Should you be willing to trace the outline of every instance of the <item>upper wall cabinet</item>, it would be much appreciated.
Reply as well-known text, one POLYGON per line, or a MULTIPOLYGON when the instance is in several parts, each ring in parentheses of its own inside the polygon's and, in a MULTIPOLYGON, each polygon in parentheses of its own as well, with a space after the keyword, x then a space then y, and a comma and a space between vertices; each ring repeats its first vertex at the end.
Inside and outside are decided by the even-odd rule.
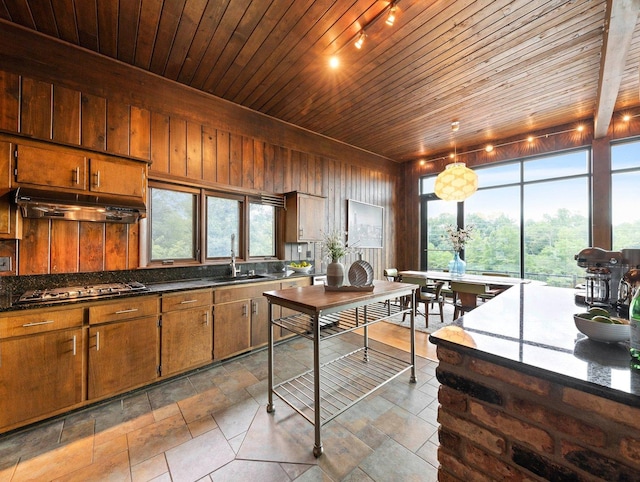
POLYGON ((325 230, 325 214, 326 198, 313 195, 296 192, 291 192, 286 194, 285 236, 285 242, 304 242, 321 241, 325 230))
POLYGON ((18 143, 14 149, 14 181, 17 186, 24 185, 76 190, 87 192, 121 195, 144 199, 146 195, 147 164, 143 162, 123 159, 59 147, 46 148, 18 143))

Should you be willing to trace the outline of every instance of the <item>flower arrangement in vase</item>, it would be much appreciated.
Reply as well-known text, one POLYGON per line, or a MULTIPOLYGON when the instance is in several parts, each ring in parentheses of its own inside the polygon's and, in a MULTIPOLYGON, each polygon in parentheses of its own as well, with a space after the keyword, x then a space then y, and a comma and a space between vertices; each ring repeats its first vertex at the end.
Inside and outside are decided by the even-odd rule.
POLYGON ((460 277, 466 273, 466 262, 460 258, 460 252, 468 241, 472 239, 472 234, 475 228, 471 225, 463 229, 449 224, 445 229, 448 237, 453 247, 454 253, 454 259, 449 262, 449 271, 452 276, 460 277))
POLYGON ((334 230, 324 234, 322 244, 322 250, 326 257, 331 261, 327 267, 327 286, 340 287, 344 284, 344 266, 340 263, 340 259, 350 252, 349 248, 345 246, 343 233, 338 230, 334 230))

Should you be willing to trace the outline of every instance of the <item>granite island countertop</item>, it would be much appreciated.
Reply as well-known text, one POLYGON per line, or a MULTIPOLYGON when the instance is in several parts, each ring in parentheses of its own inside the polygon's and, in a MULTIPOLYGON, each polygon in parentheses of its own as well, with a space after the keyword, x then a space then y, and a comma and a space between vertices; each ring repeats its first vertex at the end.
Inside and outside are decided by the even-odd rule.
POLYGON ((456 320, 451 324, 464 330, 443 328, 430 335, 430 341, 509 368, 581 390, 628 405, 640 407, 640 371, 630 367, 629 343, 603 343, 590 340, 576 329, 572 314, 586 311, 585 305, 576 305, 574 298, 575 290, 528 284, 511 287, 503 293, 456 320))

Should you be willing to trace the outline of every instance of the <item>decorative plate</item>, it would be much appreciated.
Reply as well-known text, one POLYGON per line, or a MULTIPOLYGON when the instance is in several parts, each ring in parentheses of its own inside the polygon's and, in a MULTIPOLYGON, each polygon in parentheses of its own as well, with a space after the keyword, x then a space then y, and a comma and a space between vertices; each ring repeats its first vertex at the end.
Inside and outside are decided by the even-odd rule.
POLYGON ((368 262, 361 260, 357 260, 350 267, 348 275, 349 281, 352 286, 364 286, 371 285, 373 281, 374 273, 372 266, 368 262))

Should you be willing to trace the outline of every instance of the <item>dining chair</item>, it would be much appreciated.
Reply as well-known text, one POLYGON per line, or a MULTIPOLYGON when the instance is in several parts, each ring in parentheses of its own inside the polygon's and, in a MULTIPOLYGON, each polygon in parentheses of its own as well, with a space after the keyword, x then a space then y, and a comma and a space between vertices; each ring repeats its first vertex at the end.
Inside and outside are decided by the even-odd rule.
MULTIPOLYGON (((397 268, 388 268, 383 270, 383 275, 388 281, 393 282, 399 281, 400 277, 397 268)), ((388 314, 391 315, 391 301, 392 300, 388 299, 384 301, 384 306, 388 307, 388 314)), ((397 298, 392 301, 397 304, 399 300, 397 298)))
MULTIPOLYGON (((481 300, 486 301, 491 299, 500 294, 508 288, 501 285, 496 285, 488 284, 487 288, 485 293, 480 295, 479 296, 481 300)), ((509 277, 511 276, 507 273, 489 272, 485 272, 481 274, 484 276, 509 277)))
POLYGON ((385 277, 386 277, 388 281, 394 281, 392 282, 398 281, 399 277, 398 270, 395 268, 387 268, 386 270, 385 268, 383 273, 385 277))
POLYGON ((486 293, 486 285, 481 284, 457 281, 451 281, 450 285, 454 295, 454 319, 457 319, 459 315, 471 311, 477 307, 478 297, 481 295, 486 293))
MULTIPOLYGON (((425 317, 425 326, 428 326, 428 317, 430 314, 438 314, 439 312, 441 323, 444 323, 444 297, 442 294, 442 289, 444 285, 444 281, 439 281, 435 283, 429 283, 427 279, 419 277, 402 276, 402 282, 405 283, 416 284, 420 287, 416 291, 415 303, 416 305, 416 315, 420 314, 425 317), (430 313, 429 306, 433 307, 437 303, 439 310, 437 313, 430 313), (420 312, 419 307, 421 302, 424 306, 424 312, 420 312), (434 291, 426 291, 425 288, 434 286, 434 291)), ((407 314, 406 312, 403 316, 403 322, 407 314)))

